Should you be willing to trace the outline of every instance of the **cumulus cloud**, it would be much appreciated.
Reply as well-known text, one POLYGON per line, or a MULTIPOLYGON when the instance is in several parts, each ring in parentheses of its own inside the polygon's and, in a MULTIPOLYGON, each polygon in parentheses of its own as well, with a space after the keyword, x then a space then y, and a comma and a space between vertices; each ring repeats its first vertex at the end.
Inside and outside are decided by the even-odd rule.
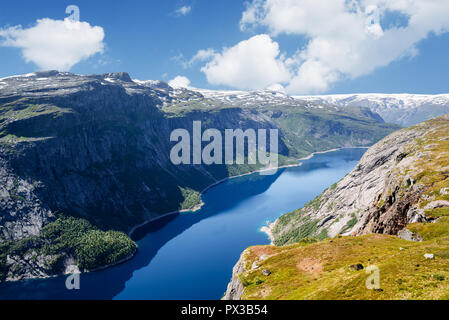
POLYGON ((189 79, 186 77, 182 76, 178 76, 168 82, 169 86, 173 87, 174 88, 185 88, 189 87, 190 83, 191 83, 189 79))
POLYGON ((98 53, 103 53, 104 47, 104 29, 98 26, 92 26, 86 22, 81 22, 70 19, 60 20, 55 20, 46 18, 38 20, 35 26, 28 28, 23 28, 21 25, 2 29, 0 27, 0 45, 3 46, 21 48, 23 57, 26 61, 35 63, 40 69, 55 69, 63 71, 68 71, 77 63, 90 57, 98 53))
POLYGON ((264 88, 274 83, 279 83, 287 81, 291 76, 284 63, 284 59, 280 54, 278 43, 274 42, 268 35, 262 34, 241 42, 235 46, 230 48, 224 48, 222 52, 206 55, 207 57, 212 58, 201 70, 206 76, 209 83, 217 85, 224 85, 247 89, 257 89, 264 88))
POLYGON ((203 50, 199 50, 196 54, 188 63, 189 67, 190 66, 199 61, 206 61, 215 56, 216 55, 215 50, 214 50, 210 48, 209 49, 203 50))
POLYGON ((177 55, 172 57, 171 59, 176 62, 183 66, 184 70, 185 69, 192 67, 195 63, 200 62, 206 61, 213 57, 216 53, 213 49, 208 49, 204 50, 199 50, 190 60, 186 59, 184 55, 181 52, 177 55))
POLYGON ((266 27, 274 37, 281 34, 306 36, 308 43, 293 59, 292 65, 297 65, 290 71, 295 75, 288 81, 286 89, 290 93, 314 93, 328 90, 331 85, 340 80, 369 74, 377 68, 385 66, 396 60, 417 54, 416 45, 431 33, 440 34, 449 30, 449 2, 445 0, 283 0, 253 0, 242 15, 240 26, 242 30, 257 27, 266 27), (408 24, 385 29, 382 25, 382 19, 388 13, 395 13, 408 18, 408 24))
POLYGON ((352 79, 372 73, 375 69, 389 65, 391 62, 418 54, 417 45, 432 33, 438 35, 449 31, 449 1, 445 0, 251 0, 241 16, 240 25, 241 31, 266 29, 270 35, 259 35, 208 57, 210 61, 202 69, 211 84, 219 84, 237 88, 262 89, 274 83, 278 83, 284 86, 288 93, 295 94, 317 93, 329 90, 333 84, 344 79, 352 79), (279 44, 273 39, 281 35, 287 36, 293 41, 298 41, 298 51, 292 56, 286 58, 280 52, 279 44), (394 16, 401 16, 406 23, 382 23, 394 16), (306 43, 299 44, 300 39, 305 39, 306 43))

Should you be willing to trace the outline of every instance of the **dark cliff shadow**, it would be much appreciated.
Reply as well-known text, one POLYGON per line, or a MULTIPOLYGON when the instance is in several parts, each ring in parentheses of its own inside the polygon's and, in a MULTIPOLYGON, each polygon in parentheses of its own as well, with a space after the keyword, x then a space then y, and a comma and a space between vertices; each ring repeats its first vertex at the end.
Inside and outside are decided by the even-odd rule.
MULTIPOLYGON (((54 299, 58 300, 83 299, 91 299, 110 300, 123 291, 128 280, 132 278, 134 272, 150 264, 160 249, 167 243, 202 220, 228 212, 246 199, 264 192, 280 177, 284 170, 279 170, 275 175, 269 176, 253 175, 232 179, 211 189, 203 195, 205 206, 198 212, 172 215, 153 222, 138 229, 133 238, 142 239, 139 243, 140 249, 136 256, 126 263, 101 271, 81 275, 80 290, 67 290, 65 285, 66 277, 61 277, 50 279, 25 281, 0 285, 0 299, 54 299)), ((297 174, 302 174, 315 169, 328 168, 335 158, 340 158, 345 151, 338 151, 334 153, 324 154, 312 159, 303 161, 303 166, 290 169, 297 174)), ((346 152, 345 157, 340 161, 348 161, 359 159, 366 150, 354 149, 346 152)))
POLYGON ((80 275, 80 290, 67 290, 65 285, 66 277, 62 277, 40 280, 33 280, 10 283, 0 285, 0 299, 53 299, 60 300, 83 299, 91 299, 110 300, 123 290, 127 281, 131 278, 134 272, 148 265, 160 249, 167 243, 200 221, 226 212, 248 198, 265 192, 278 178, 284 170, 278 170, 275 175, 262 176, 258 174, 231 179, 215 187, 214 192, 207 191, 203 196, 205 204, 201 211, 182 214, 176 214, 162 218, 142 227, 137 229, 133 236, 134 239, 144 242, 143 249, 140 249, 134 258, 122 264, 100 271, 80 275), (238 188, 240 192, 236 193, 234 188, 238 188), (156 231, 158 236, 152 236, 156 231), (233 190, 232 196, 230 190, 233 190))

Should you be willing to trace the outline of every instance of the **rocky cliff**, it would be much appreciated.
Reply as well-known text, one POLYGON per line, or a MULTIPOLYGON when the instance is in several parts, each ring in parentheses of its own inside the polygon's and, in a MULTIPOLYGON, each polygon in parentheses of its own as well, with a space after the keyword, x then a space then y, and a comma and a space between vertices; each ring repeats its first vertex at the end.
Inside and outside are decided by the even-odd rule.
POLYGON ((253 104, 240 106, 205 97, 201 93, 185 89, 173 89, 163 82, 133 80, 125 73, 84 76, 51 71, 0 79, 0 279, 12 280, 60 273, 73 261, 82 269, 87 270, 119 261, 133 253, 135 248, 123 233, 112 233, 108 230, 126 232, 136 225, 167 212, 192 207, 199 202, 199 192, 209 185, 229 176, 258 169, 258 166, 196 165, 174 166, 170 160, 170 134, 174 129, 183 128, 191 132, 193 121, 202 121, 203 128, 230 129, 280 129, 280 153, 284 159, 324 149, 353 145, 370 145, 398 127, 384 123, 377 115, 365 112, 363 108, 355 112, 346 112, 334 107, 322 107, 310 104, 290 103, 281 110, 274 105, 253 104), (96 245, 94 259, 86 251, 90 244, 96 245), (86 231, 88 235, 81 236, 81 230, 86 231), (75 230, 71 225, 81 228, 75 230))
POLYGON ((246 252, 245 269, 240 270, 239 278, 245 281, 244 298, 306 299, 311 298, 363 298, 374 299, 443 297, 447 286, 443 281, 448 275, 447 255, 449 230, 447 217, 449 211, 449 117, 446 115, 394 133, 370 148, 353 171, 304 207, 279 218, 272 227, 276 246, 249 248, 246 252), (364 273, 358 272, 370 265, 378 266, 384 279, 383 286, 376 291, 366 289, 362 281, 364 273), (256 269, 249 267, 259 258, 261 250, 270 251, 270 258, 256 269), (271 269, 271 275, 265 278, 260 272, 262 268, 271 269))

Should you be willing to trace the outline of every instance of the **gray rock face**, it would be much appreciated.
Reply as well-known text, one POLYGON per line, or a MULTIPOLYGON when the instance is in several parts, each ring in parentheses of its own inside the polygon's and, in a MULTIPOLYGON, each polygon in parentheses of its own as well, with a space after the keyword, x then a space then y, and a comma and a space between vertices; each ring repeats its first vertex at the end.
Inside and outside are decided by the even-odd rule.
POLYGON ((245 252, 243 252, 240 258, 236 264, 233 269, 232 277, 229 283, 226 291, 224 296, 223 296, 222 300, 240 300, 244 293, 244 288, 242 284, 239 279, 238 275, 242 273, 244 270, 244 256, 245 252))
POLYGON ((26 254, 23 256, 8 256, 6 262, 10 267, 7 277, 7 281, 14 281, 30 279, 35 278, 47 278, 52 273, 51 268, 51 264, 53 260, 57 258, 56 256, 39 254, 35 252, 31 252, 26 254))
POLYGON ((265 270, 262 270, 262 275, 266 276, 270 276, 271 275, 271 271, 267 269, 263 269, 265 270))
POLYGON ((400 238, 407 241, 421 242, 422 240, 422 239, 419 235, 415 234, 406 228, 405 228, 401 230, 400 230, 397 235, 400 238))
POLYGON ((31 183, 17 176, 8 167, 8 163, 0 158, 0 239, 11 240, 18 240, 39 234, 42 226, 53 220, 54 215, 50 209, 41 203, 40 199, 36 193, 36 189, 39 188, 39 183, 31 183))
MULTIPOLYGON (((308 217, 317 224, 316 231, 310 236, 317 236, 325 229, 329 237, 334 237, 339 234, 352 235, 358 235, 372 233, 379 233, 396 235, 410 223, 426 221, 423 209, 419 208, 418 203, 424 190, 422 185, 418 185, 409 177, 408 172, 420 172, 420 168, 416 167, 417 159, 423 155, 410 155, 418 138, 428 129, 422 124, 392 134, 369 149, 354 170, 339 182, 327 190, 310 204, 303 208, 301 213, 302 217, 308 217)), ((273 228, 275 240, 283 237, 284 242, 293 229, 299 228, 306 222, 295 216, 291 216, 289 221, 276 228, 277 221, 273 228)), ((429 204, 429 208, 443 207, 449 205, 444 201, 437 201, 429 204)))

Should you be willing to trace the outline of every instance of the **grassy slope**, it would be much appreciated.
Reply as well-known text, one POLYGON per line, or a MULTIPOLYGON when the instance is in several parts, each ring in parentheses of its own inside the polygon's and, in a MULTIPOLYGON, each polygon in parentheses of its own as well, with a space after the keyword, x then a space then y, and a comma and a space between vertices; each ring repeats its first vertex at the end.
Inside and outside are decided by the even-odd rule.
POLYGON ((266 252, 274 255, 261 263, 260 268, 241 276, 246 285, 244 299, 407 299, 449 299, 449 234, 446 228, 446 236, 432 239, 419 243, 402 240, 394 236, 382 235, 370 235, 359 237, 344 237, 311 244, 298 244, 282 247, 253 247, 248 250, 247 261, 247 270, 258 257, 258 252, 266 252), (369 275, 364 270, 356 271, 349 266, 360 263, 366 268, 371 265, 379 267, 380 273, 380 284, 381 290, 370 290, 366 288, 365 282, 369 275), (432 253, 436 255, 435 260, 426 260, 423 255, 427 253, 432 253), (267 277, 260 273, 264 269, 268 269, 273 273, 267 277))
MULTIPOLYGON (((441 219, 434 223, 420 223, 409 225, 407 228, 423 237, 423 242, 407 242, 394 236, 382 235, 370 235, 358 237, 341 237, 331 240, 307 239, 286 247, 262 246, 249 248, 245 253, 246 270, 250 270, 253 262, 258 260, 262 253, 271 255, 268 259, 259 263, 260 269, 247 272, 240 276, 245 287, 245 299, 449 299, 449 207, 425 211, 427 216, 441 219), (380 290, 367 290, 365 282, 369 275, 364 270, 358 271, 354 270, 349 266, 361 263, 365 268, 371 264, 380 268, 380 290), (423 257, 427 252, 435 255, 435 260, 428 260, 423 257), (260 273, 264 269, 268 269, 273 273, 267 277, 260 273)), ((408 156, 418 159, 407 174, 426 188, 419 205, 423 208, 430 202, 438 200, 449 200, 449 195, 440 191, 449 187, 449 121, 439 118, 425 123, 429 132, 411 145, 408 156)), ((300 218, 301 210, 285 216, 285 221, 294 216, 300 218)))

